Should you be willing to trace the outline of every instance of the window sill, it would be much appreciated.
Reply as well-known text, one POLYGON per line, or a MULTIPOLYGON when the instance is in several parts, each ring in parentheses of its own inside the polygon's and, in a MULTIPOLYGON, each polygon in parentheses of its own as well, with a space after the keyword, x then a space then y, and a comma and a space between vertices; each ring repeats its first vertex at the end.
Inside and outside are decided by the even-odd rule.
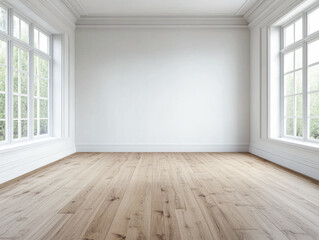
POLYGON ((47 138, 38 139, 36 140, 26 141, 18 143, 8 144, 1 146, 0 147, 0 154, 3 153, 20 150, 30 148, 43 143, 47 143, 56 142, 62 139, 59 137, 49 137, 47 138))
POLYGON ((282 143, 287 144, 291 146, 303 149, 307 149, 312 150, 319 151, 319 143, 309 142, 308 142, 297 140, 286 138, 272 138, 268 139, 277 143, 282 143))

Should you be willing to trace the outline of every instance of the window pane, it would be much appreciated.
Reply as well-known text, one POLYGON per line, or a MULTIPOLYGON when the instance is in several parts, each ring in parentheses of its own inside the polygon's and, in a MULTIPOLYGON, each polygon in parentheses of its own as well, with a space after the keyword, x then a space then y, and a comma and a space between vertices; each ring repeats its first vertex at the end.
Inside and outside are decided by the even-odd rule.
POLYGON ((19 68, 19 49, 16 47, 14 47, 14 57, 13 55, 14 61, 14 68, 17 69, 19 68))
POLYGON ((39 48, 39 42, 38 44, 39 37, 39 33, 37 29, 34 29, 34 46, 35 48, 39 48))
POLYGON ((302 73, 303 73, 301 69, 300 71, 295 72, 295 76, 296 82, 295 80, 296 84, 295 82, 296 86, 296 93, 302 93, 303 87, 303 81, 302 83, 303 78, 302 73))
POLYGON ((40 103, 40 118, 48 118, 48 101, 46 100, 42 100, 41 98, 40 103))
POLYGON ((309 67, 308 74, 308 85, 309 91, 314 91, 319 90, 319 63, 318 65, 314 65, 316 66, 309 67))
POLYGON ((39 67, 40 73, 39 73, 41 77, 48 78, 48 61, 39 57, 39 67))
POLYGON ((18 80, 19 75, 18 71, 14 71, 14 85, 13 90, 14 88, 14 93, 18 93, 19 91, 19 78, 18 80))
POLYGON ((294 117, 295 113, 295 97, 293 96, 289 97, 286 97, 285 100, 285 116, 292 117, 294 117))
POLYGON ((38 100, 36 99, 34 99, 34 118, 37 118, 38 116, 38 100))
POLYGON ((300 20, 296 21, 295 26, 295 42, 296 42, 302 39, 302 34, 303 30, 302 25, 302 19, 298 19, 300 20))
POLYGON ((4 141, 6 138, 5 133, 6 135, 6 130, 5 121, 0 121, 0 141, 4 141))
POLYGON ((20 74, 21 78, 20 80, 21 82, 21 93, 23 94, 27 94, 28 92, 28 74, 26 73, 22 73, 20 74))
POLYGON ((38 57, 36 56, 34 56, 34 73, 36 77, 39 73, 38 68, 38 57))
POLYGON ((5 91, 6 89, 6 68, 1 66, 0 67, 0 91, 5 91))
POLYGON ((7 10, 1 7, 0 8, 0 30, 4 32, 7 32, 7 10))
POLYGON ((319 92, 315 92, 317 93, 310 93, 309 96, 309 109, 310 113, 309 111, 310 116, 314 116, 319 117, 319 92))
POLYGON ((298 137, 302 137, 303 135, 303 119, 299 118, 297 120, 296 132, 296 136, 298 137))
POLYGON ((18 17, 14 16, 14 17, 13 21, 14 19, 13 26, 14 24, 14 29, 13 33, 14 37, 15 37, 19 39, 20 37, 20 22, 18 17))
POLYGON ((34 135, 37 136, 38 134, 38 120, 35 119, 34 122, 34 135))
POLYGON ((308 45, 308 65, 315 64, 313 63, 319 62, 319 40, 313 42, 308 45))
POLYGON ((294 83, 294 73, 289 73, 291 74, 286 74, 284 79, 285 89, 285 95, 289 95, 294 94, 294 88, 295 90, 294 83))
POLYGON ((0 119, 4 119, 3 120, 7 117, 5 116, 6 114, 6 98, 5 94, 1 94, 0 92, 0 119))
POLYGON ((28 24, 22 20, 20 20, 21 22, 20 21, 21 27, 21 36, 20 40, 21 40, 27 43, 29 42, 29 24, 28 24))
POLYGON ((22 120, 21 123, 21 137, 27 137, 28 135, 28 121, 26 120, 22 120))
POLYGON ((14 139, 17 139, 18 137, 18 128, 19 128, 18 124, 18 120, 14 120, 13 133, 14 139))
POLYGON ((38 96, 38 78, 35 78, 34 81, 34 96, 38 96))
POLYGON ((310 119, 310 137, 311 139, 315 139, 319 140, 319 119, 310 119))
POLYGON ((308 17, 308 34, 311 34, 319 30, 319 8, 309 14, 308 17))
POLYGON ((19 112, 18 111, 19 101, 18 103, 19 99, 18 96, 14 96, 14 101, 13 112, 13 116, 14 118, 18 118, 19 117, 18 114, 19 112))
POLYGON ((21 50, 21 69, 25 71, 28 71, 29 60, 29 56, 28 52, 21 49, 20 52, 21 50))
POLYGON ((302 95, 298 95, 297 97, 296 95, 296 114, 298 117, 302 117, 303 113, 303 97, 302 95))
POLYGON ((290 136, 294 136, 294 120, 293 118, 290 118, 286 119, 286 129, 285 134, 290 136))
POLYGON ((284 71, 285 73, 290 72, 293 70, 294 70, 294 52, 291 52, 287 54, 284 57, 284 71))
POLYGON ((48 43, 49 45, 49 37, 47 35, 40 31, 36 29, 34 31, 34 36, 35 38, 34 43, 34 47, 38 49, 43 52, 48 54, 49 52, 48 43))
POLYGON ((46 79, 42 79, 41 77, 40 82, 40 97, 46 97, 47 99, 48 95, 48 80, 46 79))
POLYGON ((14 37, 15 37, 27 43, 29 43, 29 24, 24 21, 18 17, 16 16, 14 16, 14 23, 13 21, 14 28, 13 33, 14 37))
POLYGON ((303 59, 302 52, 302 48, 301 48, 295 51, 295 69, 299 69, 302 68, 303 59))
POLYGON ((0 64, 6 65, 7 47, 7 45, 5 41, 0 40, 0 64))
POLYGON ((47 134, 48 134, 48 120, 40 120, 40 135, 47 134))
POLYGON ((287 46, 293 43, 294 43, 294 24, 291 24, 291 25, 287 27, 284 29, 285 39, 285 46, 287 46))
POLYGON ((28 98, 24 96, 21 96, 21 118, 28 118, 28 98))
POLYGON ((39 42, 40 41, 39 45, 40 45, 39 49, 44 52, 47 53, 48 53, 48 37, 44 34, 41 32, 39 32, 39 40, 40 38, 39 42))

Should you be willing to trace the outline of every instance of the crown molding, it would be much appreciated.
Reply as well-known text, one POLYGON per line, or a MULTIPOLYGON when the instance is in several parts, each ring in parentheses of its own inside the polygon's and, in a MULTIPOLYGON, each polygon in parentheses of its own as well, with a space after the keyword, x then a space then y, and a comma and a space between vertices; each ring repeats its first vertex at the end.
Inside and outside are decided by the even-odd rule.
POLYGON ((257 4, 265 0, 259 0, 256 2, 252 0, 246 0, 243 4, 238 10, 235 14, 237 16, 244 16, 251 11, 251 9, 255 7, 256 5, 257 4))
POLYGON ((216 27, 225 28, 229 27, 234 28, 243 28, 248 27, 248 22, 242 17, 220 16, 216 17, 212 16, 201 17, 177 16, 147 17, 139 17, 135 16, 127 17, 119 16, 117 17, 114 16, 110 17, 80 17, 76 23, 76 28, 105 27, 144 27, 163 27, 167 26, 186 27, 216 27))
POLYGON ((83 5, 80 1, 81 0, 60 0, 71 10, 73 14, 79 18, 82 16, 87 16, 88 14, 84 6, 83 5))
POLYGON ((63 31, 73 29, 75 28, 75 24, 77 17, 60 1, 40 0, 42 1, 26 0, 3 0, 5 4, 18 10, 24 15, 29 18, 34 20, 38 23, 42 25, 46 25, 47 24, 54 29, 52 29, 53 34, 56 30, 57 33, 63 31))
POLYGON ((276 21, 277 16, 282 16, 286 14, 300 4, 304 2, 304 0, 264 0, 258 2, 251 8, 249 12, 246 13, 244 17, 249 23, 249 27, 252 29, 259 26, 263 26, 269 24, 271 24, 276 21))
POLYGON ((249 9, 243 14, 244 18, 248 21, 251 20, 252 16, 262 3, 266 1, 267 0, 258 0, 258 1, 251 5, 249 9))

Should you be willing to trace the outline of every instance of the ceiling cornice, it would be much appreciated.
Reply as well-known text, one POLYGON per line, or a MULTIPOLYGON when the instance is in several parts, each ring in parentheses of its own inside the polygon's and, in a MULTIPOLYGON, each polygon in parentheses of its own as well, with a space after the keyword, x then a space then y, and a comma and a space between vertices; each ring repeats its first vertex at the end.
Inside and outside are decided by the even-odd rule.
POLYGON ((3 0, 7 5, 21 11, 21 12, 26 14, 28 18, 28 15, 35 15, 31 16, 31 20, 38 22, 38 24, 43 25, 47 24, 51 27, 46 26, 46 28, 53 28, 56 30, 51 29, 50 31, 54 32, 55 30, 59 32, 63 29, 71 30, 75 28, 75 22, 77 21, 77 17, 60 1, 44 0, 39 1, 29 0, 3 0), (40 19, 33 19, 38 18, 40 19))
POLYGON ((216 17, 189 17, 187 16, 183 17, 179 16, 159 17, 127 17, 119 16, 117 17, 82 17, 77 21, 76 26, 80 28, 87 27, 109 27, 124 26, 129 27, 138 26, 142 27, 144 26, 149 27, 153 27, 178 26, 182 27, 190 26, 197 27, 195 26, 204 27, 234 27, 238 28, 242 27, 248 27, 248 22, 242 17, 230 17, 226 16, 224 17, 220 16, 216 17))
MULTIPOLYGON (((256 4, 256 2, 252 0, 246 0, 243 4, 238 10, 235 14, 237 16, 243 16, 247 14, 256 4)), ((259 2, 265 1, 263 0, 258 0, 257 4, 259 2)))
POLYGON ((250 28, 254 28, 258 26, 268 24, 274 21, 277 16, 281 16, 291 10, 299 4, 305 1, 303 0, 262 0, 264 1, 257 2, 253 8, 244 16, 247 21, 249 22, 249 26, 250 28))
POLYGON ((120 16, 115 15, 113 16, 89 16, 84 6, 82 5, 81 0, 61 0, 77 18, 77 27, 87 27, 120 26, 197 26, 201 26, 238 27, 244 27, 256 20, 261 14, 263 10, 278 0, 259 0, 256 2, 252 0, 246 0, 243 4, 237 11, 235 14, 221 15, 211 15, 207 16, 203 15, 191 15, 185 16, 181 15, 145 16, 126 16, 128 15, 120 16))
POLYGON ((70 10, 74 14, 79 18, 82 16, 87 16, 88 14, 86 10, 80 1, 81 0, 61 0, 70 10))

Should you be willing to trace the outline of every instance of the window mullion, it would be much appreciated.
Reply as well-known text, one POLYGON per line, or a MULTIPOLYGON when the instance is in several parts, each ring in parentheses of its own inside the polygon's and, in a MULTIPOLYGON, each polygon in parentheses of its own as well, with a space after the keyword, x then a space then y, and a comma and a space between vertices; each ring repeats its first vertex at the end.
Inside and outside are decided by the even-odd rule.
MULTIPOLYGON (((280 137, 283 137, 285 134, 285 127, 284 108, 284 53, 280 53, 280 93, 280 137)), ((280 31, 281 31, 280 36, 280 49, 283 49, 284 47, 284 28, 281 28, 280 31)))
MULTIPOLYGON (((14 77, 13 70, 13 43, 11 39, 8 41, 7 48, 8 53, 7 58, 8 64, 8 69, 7 84, 8 82, 7 89, 7 104, 8 108, 7 115, 8 113, 7 120, 7 133, 8 143, 11 144, 13 140, 13 75, 14 77)), ((12 9, 8 9, 8 33, 10 38, 12 38, 13 32, 13 13, 12 9)))
MULTIPOLYGON (((33 139, 34 135, 34 90, 34 52, 32 49, 29 53, 29 133, 30 139, 33 139)), ((34 27, 33 24, 30 24, 29 31, 29 39, 31 47, 35 46, 34 45, 34 30, 33 32, 34 27)))
POLYGON ((48 94, 48 108, 49 106, 48 113, 48 132, 49 136, 53 136, 53 95, 53 58, 52 60, 53 53, 53 49, 52 38, 51 36, 48 38, 49 54, 51 58, 49 60, 49 66, 48 85, 49 89, 48 94))
POLYGON ((19 47, 18 52, 18 139, 20 140, 22 135, 21 134, 22 129, 21 110, 21 64, 22 66, 21 59, 21 50, 19 47))
MULTIPOLYGON (((307 52, 308 50, 306 41, 303 41, 303 137, 304 141, 307 141, 308 139, 308 100, 307 93, 308 89, 307 82, 308 71, 307 64, 308 66, 307 56, 307 52)), ((307 36, 307 15, 305 12, 303 15, 303 38, 305 39, 307 36)))

